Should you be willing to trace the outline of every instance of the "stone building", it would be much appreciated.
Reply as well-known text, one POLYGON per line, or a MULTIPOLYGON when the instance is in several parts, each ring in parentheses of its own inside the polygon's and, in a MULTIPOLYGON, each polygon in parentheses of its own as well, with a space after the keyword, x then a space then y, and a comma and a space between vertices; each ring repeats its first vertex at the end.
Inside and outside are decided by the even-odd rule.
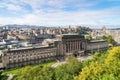
POLYGON ((58 45, 57 43, 57 50, 58 48, 57 52, 58 51, 57 53, 61 53, 61 51, 64 55, 65 53, 65 56, 70 55, 75 55, 75 56, 84 54, 86 50, 86 46, 87 40, 85 40, 84 36, 82 36, 75 34, 65 34, 63 35, 58 37, 59 41, 58 45))
POLYGON ((120 30, 106 30, 106 34, 111 35, 117 43, 118 44, 120 44, 120 30))
POLYGON ((10 68, 22 66, 35 64, 51 60, 55 60, 56 52, 56 48, 55 47, 51 47, 42 46, 38 47, 33 47, 23 48, 17 49, 5 50, 2 58, 3 62, 3 66, 6 68, 10 68))
POLYGON ((64 60, 67 56, 72 55, 77 56, 81 55, 85 55, 85 53, 94 51, 94 52, 99 50, 100 51, 108 48, 108 43, 105 41, 94 41, 90 42, 86 40, 85 39, 84 37, 76 34, 69 34, 65 35, 66 34, 59 36, 58 35, 56 40, 55 40, 47 46, 41 46, 29 47, 13 49, 8 50, 4 50, 2 53, 2 61, 4 68, 10 68, 22 66, 36 64, 47 61, 52 60, 64 60))
POLYGON ((95 40, 87 42, 86 53, 90 52, 91 53, 98 51, 98 52, 103 50, 108 49, 108 42, 103 40, 95 40))

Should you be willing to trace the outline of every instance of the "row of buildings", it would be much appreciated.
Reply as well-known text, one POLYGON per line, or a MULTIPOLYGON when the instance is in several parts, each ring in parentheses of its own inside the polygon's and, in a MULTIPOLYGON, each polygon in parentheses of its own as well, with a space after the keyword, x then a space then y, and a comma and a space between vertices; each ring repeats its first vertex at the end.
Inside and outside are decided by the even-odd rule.
MULTIPOLYGON (((6 26, 2 28, 1 26, 0 30, 0 34, 1 32, 0 37, 0 51, 1 49, 10 48, 16 48, 21 47, 35 45, 39 45, 37 44, 41 45, 42 42, 46 39, 51 39, 56 38, 57 35, 72 33, 77 33, 82 29, 89 30, 89 28, 77 26, 78 27, 70 27, 70 26, 66 28, 59 28, 61 27, 57 28, 48 28, 50 27, 46 28, 47 27, 40 28, 42 27, 38 28, 29 28, 25 29, 23 28, 19 28, 20 26, 12 28, 11 29, 12 25, 10 28, 7 28, 6 26), (14 42, 16 43, 13 43, 14 42)), ((34 25, 33 27, 35 27, 34 25)))
POLYGON ((100 51, 104 50, 108 48, 108 44, 107 42, 102 40, 97 41, 93 40, 95 41, 88 41, 84 38, 85 37, 77 34, 64 34, 62 35, 56 36, 56 38, 54 39, 49 40, 51 39, 49 39, 44 42, 42 46, 35 46, 22 48, 12 49, 7 49, 0 52, 1 58, 1 67, 6 69, 8 68, 12 68, 24 66, 29 65, 36 64, 47 61, 54 60, 65 60, 66 57, 70 55, 78 56, 82 55, 86 55, 87 53, 91 53, 96 51, 100 51))
POLYGON ((112 29, 114 30, 110 29, 106 29, 105 27, 102 29, 95 29, 91 31, 93 32, 90 32, 90 36, 91 35, 93 39, 97 39, 102 37, 103 36, 107 36, 111 35, 113 39, 118 43, 116 44, 120 44, 120 30, 114 29, 116 30, 112 29))

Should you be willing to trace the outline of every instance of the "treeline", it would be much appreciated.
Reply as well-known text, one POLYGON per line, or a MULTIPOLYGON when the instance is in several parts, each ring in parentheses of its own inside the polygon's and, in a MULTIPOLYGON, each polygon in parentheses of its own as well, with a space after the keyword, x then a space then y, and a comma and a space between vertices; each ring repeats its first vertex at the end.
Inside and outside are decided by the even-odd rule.
POLYGON ((101 52, 97 52, 93 55, 93 59, 89 60, 86 60, 82 62, 80 62, 74 57, 70 56, 67 61, 67 63, 62 65, 55 68, 53 68, 49 66, 39 66, 41 65, 37 66, 28 66, 24 68, 20 69, 14 77, 13 80, 120 80, 120 47, 114 47, 106 51, 99 53, 101 52))

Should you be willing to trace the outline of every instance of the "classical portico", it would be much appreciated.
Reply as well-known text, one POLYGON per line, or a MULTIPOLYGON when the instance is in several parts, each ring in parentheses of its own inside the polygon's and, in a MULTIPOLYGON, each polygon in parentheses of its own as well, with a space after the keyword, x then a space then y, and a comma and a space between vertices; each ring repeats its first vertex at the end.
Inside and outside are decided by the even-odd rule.
POLYGON ((62 35, 61 39, 62 43, 61 44, 63 47, 62 46, 63 50, 62 48, 63 51, 62 52, 66 54, 64 55, 77 55, 75 56, 83 55, 86 48, 86 40, 83 38, 85 37, 77 34, 65 34, 63 35, 62 35))

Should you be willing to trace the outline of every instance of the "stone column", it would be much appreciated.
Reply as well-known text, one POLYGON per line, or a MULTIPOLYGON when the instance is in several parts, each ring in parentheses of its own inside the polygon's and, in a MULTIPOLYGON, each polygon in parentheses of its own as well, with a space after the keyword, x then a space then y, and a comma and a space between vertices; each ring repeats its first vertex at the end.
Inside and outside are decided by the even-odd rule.
POLYGON ((74 43, 74 50, 76 50, 76 40, 74 43))
POLYGON ((79 52, 79 41, 77 41, 77 49, 79 52))
POLYGON ((71 51, 73 51, 72 47, 73 49, 73 45, 71 41, 71 51))
POLYGON ((78 52, 77 46, 78 48, 77 40, 76 42, 76 49, 78 52))
POLYGON ((75 50, 77 50, 77 41, 75 41, 75 50))
POLYGON ((75 48, 75 42, 73 42, 73 51, 75 48))
POLYGON ((70 54, 70 42, 68 42, 68 51, 70 54))
POLYGON ((63 48, 66 54, 66 45, 64 43, 63 48))
POLYGON ((71 40, 70 42, 70 52, 71 50, 71 40))
POLYGON ((79 52, 80 50, 80 42, 79 40, 78 44, 79 52))

